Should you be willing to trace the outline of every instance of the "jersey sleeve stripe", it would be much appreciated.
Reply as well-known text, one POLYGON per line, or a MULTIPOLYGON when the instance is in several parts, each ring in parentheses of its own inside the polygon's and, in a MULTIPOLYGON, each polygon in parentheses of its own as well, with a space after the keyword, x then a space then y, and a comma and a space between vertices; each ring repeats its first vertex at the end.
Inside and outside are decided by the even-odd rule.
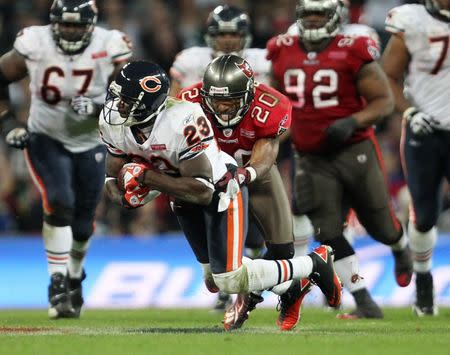
POLYGON ((204 152, 205 151, 201 150, 196 152, 189 154, 191 152, 187 152, 183 154, 179 154, 179 162, 192 159, 198 156, 204 152))
POLYGON ((405 30, 395 26, 391 24, 386 24, 385 27, 386 31, 393 33, 404 33, 405 31, 405 30))
MULTIPOLYGON (((184 155, 189 152, 194 151, 200 147, 201 147, 201 145, 212 140, 213 138, 213 136, 208 136, 210 137, 207 137, 202 140, 194 145, 193 145, 182 151, 179 154, 180 157, 184 155)), ((204 149, 200 149, 200 151, 202 150, 204 149)))
POLYGON ((132 53, 131 51, 123 53, 122 53, 115 55, 111 57, 113 62, 115 63, 120 62, 127 59, 131 57, 132 53))

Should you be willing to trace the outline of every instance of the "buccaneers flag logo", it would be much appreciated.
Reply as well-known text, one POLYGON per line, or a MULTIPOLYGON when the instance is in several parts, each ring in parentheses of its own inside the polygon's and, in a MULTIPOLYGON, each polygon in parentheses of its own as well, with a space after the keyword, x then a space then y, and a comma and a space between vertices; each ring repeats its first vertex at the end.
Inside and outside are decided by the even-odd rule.
POLYGON ((249 64, 245 61, 244 61, 240 64, 235 63, 236 66, 243 71, 244 75, 249 79, 253 77, 253 71, 249 64))

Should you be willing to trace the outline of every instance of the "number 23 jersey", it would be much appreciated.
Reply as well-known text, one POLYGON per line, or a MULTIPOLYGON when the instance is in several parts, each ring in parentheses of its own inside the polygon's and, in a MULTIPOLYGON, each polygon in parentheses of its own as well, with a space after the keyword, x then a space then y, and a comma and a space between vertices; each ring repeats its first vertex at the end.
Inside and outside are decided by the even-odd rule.
POLYGON ((28 27, 19 32, 13 46, 25 59, 30 79, 31 103, 28 125, 30 131, 45 134, 61 142, 68 150, 76 153, 86 151, 100 144, 97 120, 92 118, 75 114, 70 105, 71 99, 76 96, 83 95, 92 98, 97 104, 103 104, 109 78, 113 71, 116 64, 126 60, 131 57, 131 44, 124 34, 116 30, 108 30, 95 26, 90 43, 81 54, 73 55, 64 54, 57 46, 52 37, 51 26, 34 26, 28 27))
MULTIPOLYGON (((293 116, 291 128, 291 134, 292 140, 297 150, 308 152, 319 152, 328 150, 325 135, 325 129, 336 120, 350 116, 354 113, 361 110, 365 105, 364 99, 359 95, 356 83, 358 72, 364 64, 372 62, 380 56, 376 43, 371 38, 339 35, 332 39, 328 46, 320 52, 307 51, 300 46, 298 36, 281 35, 270 40, 267 45, 268 57, 272 62, 272 69, 274 77, 280 85, 280 90, 290 98, 293 106, 293 116)), ((358 130, 353 136, 349 143, 360 141, 373 134, 373 128, 358 130)))
MULTIPOLYGON (((221 149, 236 159, 239 165, 245 165, 251 155, 252 149, 256 141, 261 138, 273 138, 285 132, 289 127, 291 123, 291 112, 292 107, 287 97, 276 90, 264 84, 259 83, 255 83, 255 93, 254 98, 247 112, 240 123, 230 128, 220 129, 214 124, 214 119, 210 113, 207 113, 207 117, 212 123, 215 136, 221 149)), ((203 84, 200 82, 180 92, 179 96, 186 100, 201 103, 202 99, 200 92, 203 84)))
MULTIPOLYGON (((226 164, 230 163, 236 165, 234 159, 219 149, 215 140, 213 130, 199 105, 193 103, 172 98, 168 98, 165 109, 158 115, 150 132, 145 134, 145 129, 141 131, 138 126, 128 126, 120 124, 123 120, 117 111, 112 111, 110 120, 112 124, 108 124, 103 118, 103 111, 100 115, 99 124, 101 137, 107 148, 109 153, 118 157, 139 157, 151 163, 154 167, 162 172, 178 176, 180 163, 185 160, 189 160, 201 154, 206 154, 211 164, 213 176, 213 182, 217 182, 227 171, 226 164), (143 138, 137 140, 137 135, 146 134, 143 138)), ((117 106, 117 99, 113 104, 117 106)))

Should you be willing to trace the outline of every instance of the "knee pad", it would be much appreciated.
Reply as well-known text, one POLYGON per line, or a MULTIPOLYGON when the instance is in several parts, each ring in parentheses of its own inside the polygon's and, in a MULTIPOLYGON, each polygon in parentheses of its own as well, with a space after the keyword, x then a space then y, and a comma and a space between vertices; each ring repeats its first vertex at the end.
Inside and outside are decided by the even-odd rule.
POLYGON ((229 272, 218 274, 213 274, 213 278, 215 283, 220 290, 227 293, 232 294, 244 293, 248 293, 248 278, 246 266, 242 264, 242 266, 235 270, 229 272))
POLYGON ((269 260, 291 259, 294 255, 294 243, 287 243, 285 244, 267 244, 267 251, 264 256, 264 259, 269 260))
POLYGON ((328 245, 332 247, 334 251, 334 260, 335 262, 346 257, 348 257, 355 254, 355 252, 353 248, 348 241, 344 236, 339 236, 339 237, 328 240, 323 242, 323 244, 328 245))
POLYGON ((74 211, 72 207, 63 206, 58 203, 51 203, 52 209, 53 207, 53 212, 49 214, 44 214, 44 221, 51 225, 59 227, 65 226, 69 226, 72 224, 74 211))

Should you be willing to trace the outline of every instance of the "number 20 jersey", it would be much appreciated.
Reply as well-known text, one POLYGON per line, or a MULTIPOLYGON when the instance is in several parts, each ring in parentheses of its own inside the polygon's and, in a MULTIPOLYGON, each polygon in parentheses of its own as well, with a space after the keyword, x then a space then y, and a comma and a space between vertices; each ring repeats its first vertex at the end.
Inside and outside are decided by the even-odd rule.
MULTIPOLYGON (((247 112, 240 123, 231 128, 219 129, 214 123, 214 119, 210 113, 207 114, 208 119, 213 123, 214 133, 220 148, 227 153, 235 158, 240 165, 245 165, 251 155, 252 149, 256 141, 261 138, 274 138, 283 133, 290 127, 291 121, 291 105, 287 97, 276 90, 264 84, 259 83, 255 83, 255 91, 254 98, 247 112)), ((201 103, 202 99, 200 92, 203 83, 197 83, 197 84, 183 90, 179 95, 186 100, 201 103)))
MULTIPOLYGON (((267 43, 268 57, 272 62, 273 77, 279 82, 280 90, 290 98, 293 106, 293 114, 291 128, 291 138, 297 150, 307 152, 322 152, 328 150, 325 137, 325 129, 336 120, 347 117, 360 110, 365 106, 365 102, 358 92, 356 84, 357 75, 362 66, 373 61, 379 57, 379 53, 376 43, 368 37, 360 37, 337 35, 322 52, 308 52, 301 47, 298 36, 281 35, 272 39, 267 43)), ((356 131, 349 143, 360 141, 374 134, 372 128, 356 131)))
POLYGON ((413 104, 440 122, 439 128, 450 131, 450 48, 449 44, 450 38, 450 25, 431 16, 422 5, 410 4, 394 8, 389 13, 386 20, 386 30, 402 36, 409 52, 411 57, 406 78, 406 94, 413 104))
POLYGON ((114 65, 131 57, 130 43, 124 34, 116 30, 108 30, 95 26, 90 43, 81 54, 73 55, 64 54, 57 46, 52 37, 51 25, 45 26, 33 26, 25 28, 18 34, 13 47, 25 58, 30 80, 31 104, 28 122, 28 127, 31 132, 43 133, 62 143, 68 150, 76 153, 86 151, 100 144, 97 120, 75 114, 70 105, 71 99, 76 96, 83 95, 94 99, 96 103, 103 104, 109 78, 114 69, 114 65))

